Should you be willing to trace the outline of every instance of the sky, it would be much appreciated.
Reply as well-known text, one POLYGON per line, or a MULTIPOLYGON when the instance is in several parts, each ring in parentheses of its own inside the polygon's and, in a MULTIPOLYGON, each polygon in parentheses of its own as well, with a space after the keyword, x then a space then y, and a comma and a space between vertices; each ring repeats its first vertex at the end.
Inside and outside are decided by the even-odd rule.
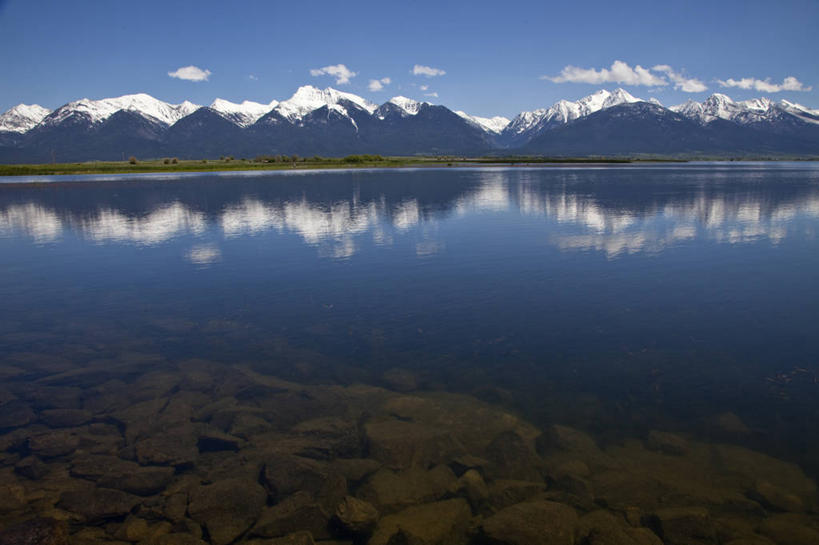
POLYGON ((37 103, 50 109, 83 97, 95 99, 144 92, 173 104, 186 100, 207 105, 217 97, 237 102, 249 100, 265 103, 290 97, 300 85, 331 86, 381 104, 396 94, 440 104, 475 115, 512 117, 521 111, 547 107, 560 99, 576 100, 599 89, 622 87, 639 98, 655 98, 667 105, 703 99, 717 91, 739 100, 767 95, 819 109, 819 3, 815 0, 780 1, 598 2, 496 1, 444 2, 234 1, 78 1, 0 0, 0 112, 20 103, 37 103))

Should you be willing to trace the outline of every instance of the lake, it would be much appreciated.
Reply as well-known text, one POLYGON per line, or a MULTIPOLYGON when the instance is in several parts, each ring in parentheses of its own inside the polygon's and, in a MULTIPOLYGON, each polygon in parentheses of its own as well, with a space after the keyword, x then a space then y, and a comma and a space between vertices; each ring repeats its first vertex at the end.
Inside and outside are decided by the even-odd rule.
POLYGON ((796 162, 457 168, 9 178, 0 182, 0 490, 0 526, 42 515, 69 521, 70 532, 87 543, 183 534, 219 545, 310 530, 314 538, 397 544, 395 532, 417 537, 426 531, 424 506, 445 514, 446 529, 420 542, 501 542, 517 524, 510 509, 524 504, 532 516, 564 521, 577 537, 625 531, 633 543, 684 543, 695 520, 702 544, 763 536, 783 545, 819 536, 815 483, 819 460, 819 164, 796 162), (353 519, 369 508, 382 514, 362 526, 353 519))

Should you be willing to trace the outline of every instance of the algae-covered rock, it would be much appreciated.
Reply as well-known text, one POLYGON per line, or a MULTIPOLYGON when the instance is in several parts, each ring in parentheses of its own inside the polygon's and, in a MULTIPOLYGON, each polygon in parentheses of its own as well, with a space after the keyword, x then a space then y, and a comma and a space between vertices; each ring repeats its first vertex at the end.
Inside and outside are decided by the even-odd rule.
POLYGON ((269 455, 265 461, 262 476, 262 480, 273 498, 283 498, 299 491, 306 491, 314 495, 323 488, 329 477, 327 464, 299 456, 287 455, 269 455))
POLYGON ((485 520, 481 526, 481 532, 487 543, 495 545, 574 545, 574 528, 578 518, 574 509, 566 505, 548 501, 523 502, 504 508, 485 520))
POLYGON ((457 483, 458 491, 466 497, 473 509, 479 509, 489 498, 489 489, 480 473, 474 469, 469 469, 459 478, 457 483))
POLYGON ((403 471, 395 471, 387 469, 382 469, 373 474, 362 486, 359 491, 358 496, 388 512, 397 510, 410 505, 430 502, 442 498, 448 494, 454 494, 457 489, 457 480, 454 474, 447 466, 439 465, 428 471, 416 466, 403 471))
POLYGON ((489 501, 492 507, 496 509, 502 509, 509 506, 527 501, 547 490, 546 483, 514 480, 495 480, 489 484, 489 492, 490 496, 489 501))
POLYGON ((156 465, 187 466, 195 464, 199 451, 197 445, 197 437, 189 426, 166 430, 136 442, 135 447, 136 456, 141 465, 156 465))
POLYGON ((80 426, 87 423, 92 420, 92 415, 89 411, 80 409, 51 409, 40 412, 40 417, 43 422, 49 426, 54 428, 73 427, 80 426))
POLYGON ((98 522, 106 519, 117 518, 129 514, 141 500, 136 496, 117 490, 102 488, 89 488, 81 490, 67 491, 60 495, 59 507, 82 516, 87 522, 98 522))
POLYGON ((759 527, 759 533, 781 545, 814 545, 819 543, 819 522, 812 520, 808 517, 794 514, 782 514, 773 516, 763 521, 759 527))
POLYGON ((370 456, 388 466, 398 469, 410 467, 414 465, 426 466, 436 463, 443 463, 455 456, 466 451, 458 440, 445 430, 397 419, 391 419, 383 421, 368 423, 365 427, 370 456))
POLYGON ((15 473, 32 480, 39 480, 49 473, 49 466, 35 456, 29 456, 22 459, 15 464, 15 473))
POLYGON ((0 431, 8 429, 18 428, 29 425, 37 420, 37 416, 34 411, 30 408, 28 404, 20 400, 14 400, 0 406, 0 431))
POLYGON ((65 521, 60 521, 50 518, 36 518, 8 527, 0 532, 0 545, 68 545, 68 527, 65 521))
POLYGON ((414 545, 457 545, 466 542, 466 532, 471 514, 469 507, 465 500, 460 498, 410 507, 399 512, 382 518, 367 545, 387 545, 395 543, 410 543, 414 545))
POLYGON ((79 438, 73 433, 67 430, 52 430, 50 431, 34 435, 28 439, 28 448, 31 453, 44 458, 54 458, 67 455, 72 453, 79 447, 79 438))
POLYGON ((769 482, 763 479, 759 479, 755 484, 753 490, 749 492, 749 496, 759 501, 766 507, 775 511, 798 512, 804 510, 804 503, 800 497, 769 482))
POLYGON ((139 467, 138 467, 126 473, 117 473, 109 472, 102 476, 97 482, 98 486, 120 490, 141 496, 148 496, 159 492, 165 488, 170 482, 174 474, 174 469, 170 467, 160 467, 156 466, 148 467, 139 467))
POLYGON ((263 537, 281 537, 299 531, 308 531, 317 539, 330 538, 329 525, 331 516, 309 493, 302 491, 288 497, 271 507, 264 509, 251 532, 252 535, 263 537))
POLYGON ((486 448, 485 454, 490 463, 488 470, 491 477, 498 478, 521 480, 537 481, 542 479, 539 469, 540 461, 534 451, 533 446, 514 431, 506 430, 495 437, 486 448))
POLYGON ((253 525, 264 507, 267 495, 263 488, 255 482, 238 479, 226 479, 194 490, 191 494, 188 512, 193 519, 206 527, 214 545, 225 545, 231 542, 253 525))
POLYGON ((687 441, 681 437, 672 433, 652 430, 649 434, 646 440, 646 447, 651 450, 658 451, 672 455, 683 455, 688 451, 689 447, 687 441))
POLYGON ((586 545, 662 545, 661 540, 649 530, 632 528, 627 525, 624 519, 618 517, 607 511, 597 510, 580 517, 575 528, 575 536, 576 542, 586 545))
POLYGON ((379 517, 379 511, 370 503, 351 496, 346 496, 339 504, 335 511, 335 518, 344 529, 354 534, 362 534, 369 533, 375 526, 379 517))
POLYGON ((701 507, 677 507, 656 510, 646 521, 662 539, 666 545, 701 545, 718 543, 715 526, 710 517, 708 510, 701 507))

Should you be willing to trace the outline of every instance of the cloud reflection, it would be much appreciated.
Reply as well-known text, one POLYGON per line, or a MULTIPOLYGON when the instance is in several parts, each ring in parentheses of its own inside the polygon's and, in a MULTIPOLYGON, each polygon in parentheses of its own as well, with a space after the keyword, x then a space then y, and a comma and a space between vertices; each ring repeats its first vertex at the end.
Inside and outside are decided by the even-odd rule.
MULTIPOLYGON (((560 250, 601 252, 610 258, 641 252, 656 253, 674 245, 697 239, 729 244, 749 243, 764 240, 776 245, 793 233, 799 218, 819 218, 819 192, 807 185, 800 193, 777 199, 750 189, 732 192, 706 189, 632 196, 616 203, 587 189, 573 191, 572 179, 562 184, 541 184, 536 177, 523 174, 514 177, 504 171, 480 171, 478 183, 466 184, 440 201, 402 195, 390 198, 384 194, 363 198, 355 187, 347 199, 310 199, 305 192, 296 199, 267 200, 248 196, 209 213, 178 200, 138 213, 107 207, 84 212, 32 202, 10 204, 0 210, 0 236, 26 236, 38 243, 54 242, 69 231, 99 244, 111 243, 160 244, 181 236, 211 234, 229 239, 273 232, 295 234, 308 244, 316 247, 320 257, 351 258, 367 239, 378 246, 388 246, 411 233, 421 233, 421 241, 413 242, 417 256, 432 256, 447 248, 432 226, 448 218, 480 213, 518 213, 523 218, 543 218, 545 240, 560 250)), ((184 255, 192 264, 205 265, 221 259, 221 252, 217 246, 196 245, 184 255)))

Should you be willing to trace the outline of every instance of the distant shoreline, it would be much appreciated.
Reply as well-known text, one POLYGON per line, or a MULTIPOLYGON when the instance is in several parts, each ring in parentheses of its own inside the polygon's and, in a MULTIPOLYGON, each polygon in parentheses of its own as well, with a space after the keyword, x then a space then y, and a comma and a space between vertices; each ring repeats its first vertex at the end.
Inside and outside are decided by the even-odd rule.
POLYGON ((521 157, 384 157, 363 155, 340 158, 299 158, 294 161, 266 161, 239 159, 173 160, 162 159, 131 162, 127 161, 108 161, 47 164, 0 164, 0 176, 45 176, 101 174, 176 173, 247 171, 281 171, 335 169, 446 167, 495 166, 575 165, 677 163, 685 163, 693 161, 734 162, 759 161, 817 161, 819 158, 777 158, 763 157, 723 158, 707 157, 685 158, 659 157, 622 158, 616 157, 567 157, 563 158, 521 157))

